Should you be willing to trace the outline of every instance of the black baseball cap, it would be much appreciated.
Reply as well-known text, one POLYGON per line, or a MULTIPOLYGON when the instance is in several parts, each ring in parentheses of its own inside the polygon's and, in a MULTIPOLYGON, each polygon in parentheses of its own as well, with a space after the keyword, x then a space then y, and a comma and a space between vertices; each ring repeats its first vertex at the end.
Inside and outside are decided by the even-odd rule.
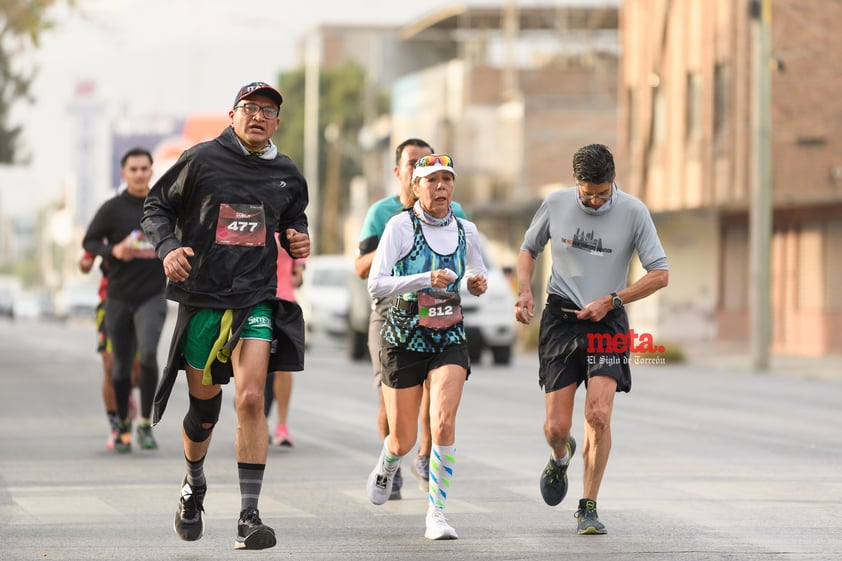
POLYGON ((279 107, 283 103, 283 98, 279 91, 270 85, 264 82, 253 82, 244 86, 239 90, 234 102, 234 107, 243 99, 254 94, 259 93, 273 99, 279 107))

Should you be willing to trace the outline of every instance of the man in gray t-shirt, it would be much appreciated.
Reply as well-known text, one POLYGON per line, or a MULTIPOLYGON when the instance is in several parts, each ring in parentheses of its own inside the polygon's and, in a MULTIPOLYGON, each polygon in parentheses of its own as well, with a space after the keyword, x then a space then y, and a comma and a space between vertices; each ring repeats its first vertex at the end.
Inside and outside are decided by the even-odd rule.
POLYGON ((551 239, 552 265, 547 288, 548 300, 541 317, 539 341, 539 383, 545 392, 546 417, 544 431, 552 454, 539 482, 544 501, 551 506, 558 505, 567 493, 567 466, 576 449, 576 442, 570 434, 576 389, 583 381, 586 386, 583 457, 584 461, 583 494, 576 513, 579 534, 603 534, 607 532, 597 516, 596 499, 610 452, 611 438, 610 425, 615 392, 630 390, 629 350, 636 342, 623 305, 644 298, 669 284, 667 260, 648 209, 641 201, 617 189, 613 156, 606 146, 595 144, 580 148, 573 157, 573 172, 577 186, 552 192, 542 203, 525 234, 519 255, 517 276, 519 289, 515 310, 515 320, 528 325, 535 314, 531 285, 537 256, 551 239), (647 274, 627 286, 630 263, 635 251, 647 274))

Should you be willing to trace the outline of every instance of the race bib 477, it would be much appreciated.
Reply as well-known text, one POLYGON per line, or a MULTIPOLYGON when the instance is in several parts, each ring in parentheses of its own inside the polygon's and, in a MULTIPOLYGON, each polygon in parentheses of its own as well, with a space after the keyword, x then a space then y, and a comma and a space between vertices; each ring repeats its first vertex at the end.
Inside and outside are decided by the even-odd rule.
POLYGON ((266 227, 264 209, 262 204, 237 203, 220 203, 215 242, 222 245, 231 245, 261 247, 266 245, 266 227))

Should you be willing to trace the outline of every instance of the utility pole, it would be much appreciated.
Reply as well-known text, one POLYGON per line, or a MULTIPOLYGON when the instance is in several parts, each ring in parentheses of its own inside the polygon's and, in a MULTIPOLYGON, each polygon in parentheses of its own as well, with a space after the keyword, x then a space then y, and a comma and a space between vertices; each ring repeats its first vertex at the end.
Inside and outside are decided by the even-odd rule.
POLYGON ((755 100, 752 104, 752 178, 749 215, 750 221, 749 241, 750 257, 750 285, 749 289, 751 358, 751 368, 760 371, 769 370, 772 319, 771 308, 771 248, 773 211, 771 165, 771 88, 770 71, 771 49, 770 42, 771 0, 749 0, 752 32, 753 57, 752 74, 755 100))
POLYGON ((321 34, 319 30, 313 30, 307 36, 305 46, 305 105, 304 128, 304 174, 308 183, 309 201, 307 212, 312 253, 318 253, 318 233, 320 213, 319 154, 319 114, 321 47, 321 34))
POLYGON ((505 4, 502 8, 502 19, 506 50, 506 58, 503 73, 503 92, 506 97, 516 95, 519 90, 517 60, 517 45, 519 29, 519 10, 517 0, 506 0, 505 4))

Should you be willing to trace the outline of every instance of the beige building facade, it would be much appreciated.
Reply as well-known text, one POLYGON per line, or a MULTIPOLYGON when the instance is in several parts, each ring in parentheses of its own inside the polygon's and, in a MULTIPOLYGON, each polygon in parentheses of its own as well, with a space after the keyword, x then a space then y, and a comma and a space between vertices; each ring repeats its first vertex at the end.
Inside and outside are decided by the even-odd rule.
MULTIPOLYGON (((621 9, 622 62, 620 66, 618 167, 621 187, 644 200, 652 211, 671 264, 670 288, 655 295, 648 314, 660 337, 677 341, 724 341, 740 344, 749 342, 749 307, 752 282, 749 273, 749 210, 752 180, 752 110, 757 98, 752 78, 752 0, 624 0, 621 9)), ((771 268, 772 352, 781 354, 810 355, 842 352, 842 73, 842 36, 834 27, 842 16, 842 3, 823 0, 771 0, 771 127, 773 224, 771 268)))

